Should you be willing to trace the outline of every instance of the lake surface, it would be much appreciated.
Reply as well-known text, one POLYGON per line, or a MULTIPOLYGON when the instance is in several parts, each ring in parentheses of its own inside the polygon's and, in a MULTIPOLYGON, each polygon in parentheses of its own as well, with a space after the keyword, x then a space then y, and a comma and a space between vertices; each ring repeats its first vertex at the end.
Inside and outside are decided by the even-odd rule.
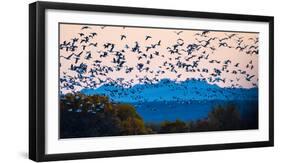
POLYGON ((207 118, 208 114, 215 106, 220 105, 234 104, 240 112, 241 118, 245 119, 249 119, 257 115, 258 109, 258 101, 254 100, 246 100, 242 101, 189 101, 183 102, 185 101, 177 102, 151 102, 133 103, 130 104, 134 105, 137 111, 144 120, 146 122, 150 122, 155 123, 165 121, 165 120, 170 121, 180 120, 185 121, 197 120, 207 118))

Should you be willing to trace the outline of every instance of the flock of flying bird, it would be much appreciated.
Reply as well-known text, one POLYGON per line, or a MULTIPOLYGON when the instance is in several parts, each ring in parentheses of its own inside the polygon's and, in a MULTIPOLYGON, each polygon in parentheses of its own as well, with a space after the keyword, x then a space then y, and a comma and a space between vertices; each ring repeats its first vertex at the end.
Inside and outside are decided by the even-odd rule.
MULTIPOLYGON (((256 57, 259 53, 258 45, 259 41, 258 37, 247 38, 247 41, 237 33, 224 32, 224 37, 215 37, 211 35, 212 31, 207 30, 194 32, 195 42, 186 41, 181 37, 186 30, 177 30, 173 31, 177 38, 177 41, 167 46, 163 46, 163 40, 158 40, 157 36, 149 35, 144 35, 141 41, 125 42, 131 36, 125 33, 120 33, 120 38, 115 38, 116 42, 111 40, 105 43, 99 43, 96 39, 100 34, 94 30, 93 26, 81 26, 80 33, 74 33, 72 40, 64 40, 59 44, 60 52, 60 88, 62 95, 66 92, 77 92, 84 88, 97 88, 105 84, 111 84, 129 88, 137 83, 146 84, 156 83, 165 78, 165 74, 174 75, 176 80, 181 81, 188 80, 187 78, 183 79, 185 73, 194 73, 197 80, 203 80, 211 84, 228 83, 229 87, 235 88, 240 87, 239 81, 245 81, 251 83, 252 87, 257 87, 258 79, 257 74, 253 73, 256 66, 251 59, 245 66, 230 59, 214 59, 217 50, 221 48, 233 49, 244 54, 256 57), (127 55, 134 55, 137 59, 137 63, 132 63, 127 59, 127 55), (116 71, 128 75, 132 74, 130 79, 120 76, 116 77, 116 71), (157 62, 157 68, 152 68, 155 64, 157 62), (227 78, 224 74, 230 74, 227 78), (67 66, 67 68, 61 68, 67 66)), ((108 28, 108 26, 101 26, 101 30, 108 28)), ((128 27, 119 27, 125 29, 128 27)), ((224 57, 227 58, 227 53, 224 57)))

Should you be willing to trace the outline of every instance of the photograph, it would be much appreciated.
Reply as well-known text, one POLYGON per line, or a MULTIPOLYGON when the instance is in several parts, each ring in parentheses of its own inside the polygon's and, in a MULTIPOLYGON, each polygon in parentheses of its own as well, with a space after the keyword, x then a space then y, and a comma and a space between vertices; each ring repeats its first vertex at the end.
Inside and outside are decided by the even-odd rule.
POLYGON ((184 10, 152 6, 140 7, 91 4, 51 2, 33 2, 29 6, 29 158, 34 161, 51 161, 144 155, 248 148, 267 147, 274 147, 274 16, 245 13, 207 11, 184 10))
POLYGON ((151 26, 134 26, 122 25, 98 24, 62 22, 59 22, 58 26, 58 63, 59 79, 58 83, 59 115, 59 139, 94 137, 161 134, 239 130, 259 130, 259 32, 200 29, 174 28, 151 26))

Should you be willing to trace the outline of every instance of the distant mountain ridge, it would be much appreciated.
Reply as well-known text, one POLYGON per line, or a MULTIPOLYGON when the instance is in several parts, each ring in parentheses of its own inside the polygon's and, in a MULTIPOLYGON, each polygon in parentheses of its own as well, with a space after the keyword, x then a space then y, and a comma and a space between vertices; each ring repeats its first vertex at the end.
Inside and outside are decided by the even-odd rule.
POLYGON ((209 84, 205 81, 201 80, 187 80, 183 82, 178 82, 167 79, 164 79, 159 82, 155 84, 139 84, 134 86, 130 88, 125 88, 121 86, 117 85, 109 84, 104 85, 96 89, 89 88, 80 90, 80 92, 87 95, 100 94, 104 95, 109 96, 112 101, 121 102, 141 102, 164 101, 177 101, 202 100, 258 100, 258 87, 248 89, 244 88, 222 88, 214 84, 209 84))

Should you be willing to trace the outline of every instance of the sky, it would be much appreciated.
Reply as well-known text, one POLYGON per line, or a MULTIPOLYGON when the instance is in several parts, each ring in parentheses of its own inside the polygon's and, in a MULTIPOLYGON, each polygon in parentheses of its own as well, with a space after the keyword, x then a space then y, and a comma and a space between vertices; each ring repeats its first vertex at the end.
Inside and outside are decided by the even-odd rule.
POLYGON ((59 52, 60 66, 60 89, 63 93, 79 91, 84 88, 97 88, 109 82, 115 82, 125 87, 130 87, 138 84, 149 83, 156 83, 163 79, 169 79, 178 82, 194 79, 204 80, 210 84, 215 84, 221 87, 235 87, 250 88, 258 86, 258 33, 215 31, 180 29, 169 29, 145 27, 111 26, 72 24, 60 24, 59 40, 60 48, 59 52), (87 68, 83 70, 83 65, 87 65, 87 68), (74 39, 78 40, 73 42, 74 39))

